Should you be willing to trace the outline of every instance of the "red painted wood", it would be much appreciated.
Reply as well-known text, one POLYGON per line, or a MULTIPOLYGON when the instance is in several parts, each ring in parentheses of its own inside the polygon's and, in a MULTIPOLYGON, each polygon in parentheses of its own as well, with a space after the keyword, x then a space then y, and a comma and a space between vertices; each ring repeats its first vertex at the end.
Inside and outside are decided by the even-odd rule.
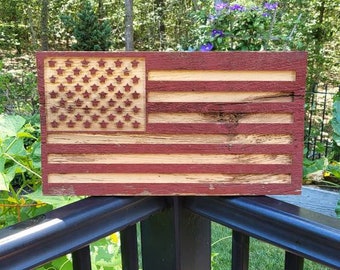
MULTIPOLYGON (((299 192, 301 184, 302 168, 304 106, 304 88, 306 72, 306 52, 211 52, 207 53, 195 52, 189 53, 137 52, 37 52, 38 86, 40 95, 42 132, 42 159, 44 192, 50 194, 105 195, 237 195, 294 194, 299 192), (46 88, 45 73, 49 69, 56 70, 53 60, 61 58, 69 59, 64 63, 65 67, 59 67, 58 75, 47 78, 52 85, 60 79, 59 72, 63 73, 70 68, 71 73, 60 78, 65 78, 66 91, 70 91, 70 100, 75 103, 75 108, 83 108, 84 100, 92 95, 83 91, 92 75, 83 77, 83 83, 75 83, 74 79, 87 68, 73 66, 73 59, 97 59, 98 63, 97 69, 101 68, 109 58, 118 59, 115 67, 107 70, 107 76, 99 78, 99 85, 107 83, 107 90, 101 93, 99 99, 104 99, 108 102, 102 113, 109 109, 119 114, 118 108, 114 106, 114 100, 105 99, 107 96, 120 98, 117 88, 128 93, 139 82, 137 77, 130 81, 131 85, 119 85, 120 80, 130 72, 126 69, 122 76, 111 77, 115 68, 119 69, 121 59, 128 58, 144 59, 146 70, 146 93, 145 130, 134 129, 127 131, 121 129, 129 120, 117 124, 117 130, 93 129, 90 122, 84 122, 85 129, 79 131, 71 128, 63 130, 57 129, 53 131, 54 123, 48 122, 49 106, 47 101, 60 98, 64 86, 54 91, 46 88), (231 165, 207 164, 94 164, 90 162, 83 164, 50 164, 47 158, 49 154, 73 154, 81 155, 100 153, 129 153, 133 154, 144 153, 158 154, 162 153, 241 154, 290 154, 293 163, 289 165, 267 164, 235 164, 231 165), (121 133, 129 137, 129 134, 200 134, 272 134, 293 135, 293 143, 286 145, 276 144, 272 145, 240 144, 227 145, 213 144, 147 144, 114 144, 110 145, 84 144, 49 144, 47 138, 50 134, 70 134, 74 133, 107 134, 121 133), (201 183, 178 183, 156 184, 152 182, 143 184, 139 183, 86 184, 76 183, 62 184, 48 182, 48 175, 53 174, 67 174, 70 173, 95 173, 99 174, 112 173, 175 173, 264 174, 290 174, 292 179, 290 184, 268 184, 264 178, 263 184, 201 183), (244 81, 213 82, 149 81, 147 75, 149 71, 158 70, 203 70, 277 71, 296 71, 296 80, 283 82, 269 81, 264 82, 244 81), (273 124, 207 123, 190 124, 172 123, 148 123, 149 114, 158 112, 176 113, 199 113, 211 115, 225 113, 238 114, 251 113, 293 113, 293 124, 273 124), (269 103, 261 102, 246 103, 210 102, 148 102, 148 93, 161 92, 217 92, 280 92, 292 95, 294 101, 269 103), (78 92, 83 94, 77 100, 71 98, 78 92), (45 58, 52 60, 48 67, 44 65, 45 58)), ((141 94, 136 92, 134 99, 138 100, 141 94)), ((60 122, 67 115, 59 114, 60 122)), ((60 106, 64 105, 59 101, 60 106)))
POLYGON ((105 189, 103 186, 96 184, 81 184, 77 183, 69 184, 47 184, 43 186, 43 192, 57 195, 62 195, 67 194, 71 195, 84 194, 91 194, 95 196, 112 195, 112 190, 117 195, 125 196, 126 194, 140 196, 149 196, 151 195, 166 196, 170 194, 175 195, 184 195, 182 194, 198 196, 215 196, 220 194, 235 195, 259 195, 264 194, 271 195, 300 194, 300 185, 293 182, 296 184, 259 184, 255 185, 243 184, 239 184, 235 185, 231 184, 194 184, 196 185, 183 183, 179 184, 156 184, 150 183, 144 184, 134 183, 133 185, 129 184, 105 184, 105 189))

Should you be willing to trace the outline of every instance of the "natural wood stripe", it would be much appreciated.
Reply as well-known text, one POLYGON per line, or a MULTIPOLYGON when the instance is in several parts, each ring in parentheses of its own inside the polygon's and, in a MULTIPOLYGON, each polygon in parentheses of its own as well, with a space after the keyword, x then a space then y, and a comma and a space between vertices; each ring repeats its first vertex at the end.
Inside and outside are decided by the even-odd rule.
POLYGON ((205 134, 159 134, 129 134, 129 137, 125 134, 114 134, 110 135, 100 134, 64 133, 58 133, 54 134, 48 134, 47 142, 51 144, 113 144, 117 145, 124 144, 231 144, 288 144, 292 144, 292 136, 284 134, 272 134, 268 135, 256 134, 227 134, 223 135, 205 134))
POLYGON ((52 164, 291 164, 291 155, 249 154, 232 154, 228 155, 218 154, 163 154, 82 154, 48 154, 48 162, 52 164))
POLYGON ((254 71, 216 70, 152 70, 148 72, 148 80, 153 81, 295 81, 296 77, 296 71, 268 71, 258 70, 254 71))
POLYGON ((151 184, 160 183, 178 184, 193 183, 203 183, 248 184, 283 184, 291 182, 291 176, 288 174, 159 174, 155 173, 143 174, 124 173, 86 174, 75 174, 50 174, 48 177, 48 183, 62 183, 66 184, 71 183, 77 183, 89 184, 94 183, 103 184, 116 183, 114 184, 125 183, 147 183, 151 184))
POLYGON ((217 102, 221 103, 225 102, 232 103, 240 102, 245 103, 253 103, 276 102, 293 102, 293 97, 291 93, 277 92, 216 92, 185 92, 175 91, 169 92, 155 91, 148 93, 148 102, 188 102, 192 103, 203 102, 217 102))
POLYGON ((242 124, 253 123, 293 123, 293 118, 292 114, 288 113, 258 113, 250 114, 234 113, 230 114, 216 113, 149 113, 148 118, 148 123, 210 123, 214 122, 229 123, 238 123, 242 124))

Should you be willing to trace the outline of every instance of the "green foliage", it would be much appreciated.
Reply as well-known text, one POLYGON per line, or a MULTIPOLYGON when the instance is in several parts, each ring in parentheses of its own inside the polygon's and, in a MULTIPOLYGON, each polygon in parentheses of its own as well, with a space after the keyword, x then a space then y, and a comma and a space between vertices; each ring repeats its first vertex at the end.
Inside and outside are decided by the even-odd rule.
POLYGON ((292 22, 290 17, 285 16, 284 11, 280 9, 278 3, 271 3, 267 2, 260 6, 254 1, 248 1, 244 4, 221 2, 212 6, 202 5, 202 9, 194 14, 194 18, 198 23, 198 36, 195 48, 202 51, 215 50, 221 51, 240 50, 256 51, 261 50, 285 50, 295 48, 292 42, 296 26, 299 22, 298 18, 292 22))
POLYGON ((43 196, 41 192, 41 155, 40 126, 38 117, 24 118, 18 115, 12 115, 0 114, 0 228, 7 226, 37 215, 42 214, 50 210, 54 207, 59 207, 79 199, 76 197, 67 197, 59 196, 55 197, 49 196, 43 196))
POLYGON ((72 50, 83 51, 105 51, 109 49, 112 44, 111 40, 112 30, 110 24, 108 20, 104 20, 100 21, 98 17, 95 13, 91 4, 89 1, 85 1, 80 12, 77 14, 77 18, 74 19, 70 16, 62 16, 61 18, 67 28, 71 29, 77 42, 72 45, 72 50))
MULTIPOLYGON (((334 96, 333 111, 333 117, 331 121, 331 123, 333 130, 333 138, 334 144, 336 149, 340 150, 340 92, 339 92, 334 96)), ((339 150, 339 154, 340 156, 340 152, 339 150)))
POLYGON ((35 72, 33 71, 32 60, 34 64, 32 57, 27 56, 23 56, 19 58, 9 58, 2 61, 0 59, 0 114, 2 113, 26 115, 33 115, 37 113, 39 109, 36 76, 35 72))

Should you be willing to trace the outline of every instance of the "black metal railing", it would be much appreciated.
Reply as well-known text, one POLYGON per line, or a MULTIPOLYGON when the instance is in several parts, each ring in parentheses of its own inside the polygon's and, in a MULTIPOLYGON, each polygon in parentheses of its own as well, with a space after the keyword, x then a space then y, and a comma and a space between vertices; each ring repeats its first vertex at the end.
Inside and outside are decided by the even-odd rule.
POLYGON ((122 266, 124 270, 138 270, 137 234, 135 224, 141 221, 142 269, 183 270, 210 270, 210 220, 233 229, 232 270, 248 269, 249 253, 249 237, 254 237, 286 250, 285 270, 303 269, 304 258, 317 262, 336 269, 340 269, 340 223, 338 219, 326 216, 265 196, 256 197, 91 197, 4 229, 0 231, 0 269, 12 270, 31 269, 65 254, 72 253, 74 269, 86 270, 91 268, 89 244, 116 231, 121 231, 121 240, 122 266))

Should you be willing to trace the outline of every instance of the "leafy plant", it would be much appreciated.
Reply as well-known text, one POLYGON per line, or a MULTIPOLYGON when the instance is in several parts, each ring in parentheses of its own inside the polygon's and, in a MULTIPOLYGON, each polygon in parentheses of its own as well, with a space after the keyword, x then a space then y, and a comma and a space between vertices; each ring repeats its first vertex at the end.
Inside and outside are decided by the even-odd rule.
POLYGON ((71 16, 67 15, 62 16, 61 18, 67 28, 71 30, 77 42, 72 45, 72 49, 79 51, 107 51, 112 44, 111 38, 112 34, 112 30, 110 24, 108 20, 104 20, 100 21, 98 16, 96 15, 90 2, 89 1, 85 1, 82 6, 82 10, 78 13, 76 18, 72 18, 71 16))
POLYGON ((0 59, 0 113, 27 115, 33 115, 37 113, 39 108, 38 99, 36 77, 31 63, 33 62, 32 57, 26 56, 18 58, 9 58, 2 61, 0 59))
POLYGON ((211 8, 197 13, 196 18, 200 23, 201 34, 198 39, 198 43, 195 48, 204 51, 218 50, 220 51, 241 50, 256 51, 260 50, 287 49, 291 42, 295 27, 290 25, 290 22, 283 22, 284 17, 279 12, 279 5, 276 1, 275 3, 266 2, 261 6, 257 6, 253 1, 247 1, 246 5, 235 3, 220 2, 216 4, 211 8))

